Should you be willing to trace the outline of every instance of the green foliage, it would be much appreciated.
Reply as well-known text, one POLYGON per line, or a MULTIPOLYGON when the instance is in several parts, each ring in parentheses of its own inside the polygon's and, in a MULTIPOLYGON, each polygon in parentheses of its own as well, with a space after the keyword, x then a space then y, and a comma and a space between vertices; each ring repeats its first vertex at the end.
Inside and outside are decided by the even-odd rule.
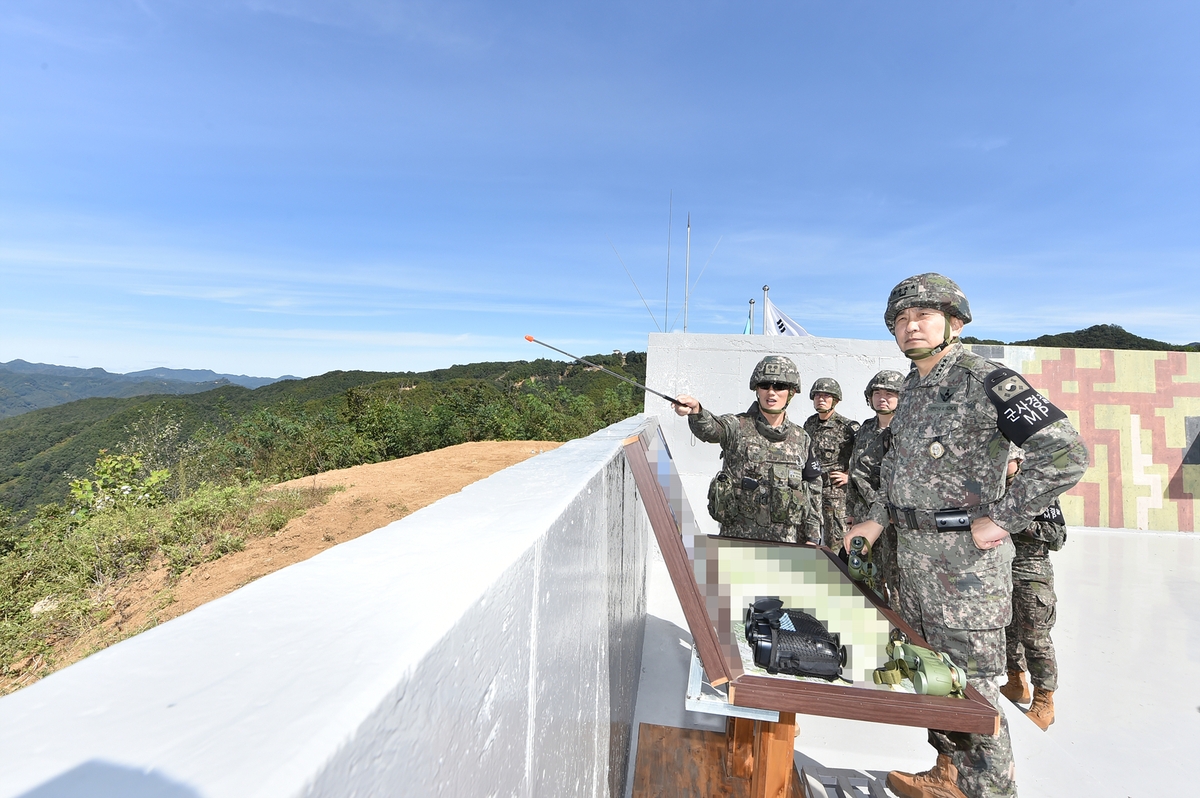
MULTIPOLYGON (((1181 346, 1139 336, 1129 332, 1118 325, 1101 324, 1077 331, 1050 335, 1044 335, 1033 339, 1010 342, 1015 345, 1063 348, 1107 349, 1151 351, 1200 351, 1200 346, 1195 343, 1181 346)), ((1006 345, 1003 341, 964 336, 963 343, 974 344, 1006 345)))
MULTIPOLYGON (((478 363, 423 373, 333 372, 314 378, 273 383, 253 391, 234 385, 190 396, 129 399, 90 399, 0 420, 0 501, 26 520, 38 505, 70 500, 70 475, 86 472, 99 449, 139 457, 147 472, 167 471, 168 477, 154 486, 165 499, 177 499, 202 482, 222 484, 289 479, 326 470, 418 453, 468 441, 527 439, 567 440, 590 432, 641 411, 643 392, 588 366, 540 358, 531 362, 478 363)), ((645 353, 589 355, 587 359, 641 382, 645 377, 645 353)))
POLYGON ((49 654, 55 641, 82 633, 112 613, 105 592, 110 585, 161 560, 173 574, 244 548, 247 539, 276 533, 292 518, 325 499, 330 490, 265 490, 261 483, 222 485, 202 484, 182 498, 149 500, 134 498, 138 489, 125 492, 119 488, 131 480, 144 488, 149 479, 138 455, 101 454, 93 469, 94 480, 76 480, 80 500, 87 502, 88 512, 74 511, 64 504, 42 505, 17 536, 12 533, 12 516, 5 511, 0 514, 6 533, 0 553, 0 671, 28 655, 49 654))
POLYGON ((162 502, 164 498, 161 487, 170 477, 168 469, 150 470, 144 468, 140 454, 111 455, 105 450, 100 450, 100 455, 92 469, 93 479, 73 479, 70 484, 71 497, 74 503, 73 511, 84 515, 115 507, 143 505, 153 506, 162 502))

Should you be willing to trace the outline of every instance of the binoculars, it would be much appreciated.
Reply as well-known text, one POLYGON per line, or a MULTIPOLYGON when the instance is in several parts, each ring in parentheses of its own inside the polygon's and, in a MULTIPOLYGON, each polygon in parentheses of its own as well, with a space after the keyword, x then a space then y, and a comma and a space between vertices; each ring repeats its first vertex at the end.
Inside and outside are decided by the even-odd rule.
POLYGON ((963 698, 967 680, 965 672, 955 664, 946 654, 912 644, 906 641, 897 640, 887 644, 887 651, 892 660, 902 662, 909 672, 917 694, 939 696, 956 695, 963 698))
POLYGON ((755 663, 771 674, 783 673, 791 675, 816 677, 831 681, 840 677, 840 673, 847 660, 847 649, 840 644, 840 635, 829 632, 821 622, 811 615, 800 610, 784 609, 778 598, 766 598, 750 604, 745 615, 745 636, 752 649, 755 663))
POLYGON ((878 573, 876 565, 870 561, 870 550, 864 536, 855 536, 851 541, 849 554, 847 562, 849 574, 854 581, 867 583, 872 585, 878 573))

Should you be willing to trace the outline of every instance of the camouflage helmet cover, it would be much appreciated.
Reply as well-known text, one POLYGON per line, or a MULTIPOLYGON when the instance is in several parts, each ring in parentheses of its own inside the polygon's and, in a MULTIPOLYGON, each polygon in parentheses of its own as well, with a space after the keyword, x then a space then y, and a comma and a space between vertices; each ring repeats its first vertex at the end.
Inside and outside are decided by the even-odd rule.
POLYGON ((790 385, 793 390, 799 390, 800 382, 800 376, 798 368, 792 360, 783 356, 765 356, 756 366, 752 373, 749 383, 750 390, 755 390, 760 383, 784 383, 790 385))
POLYGON ((839 402, 842 398, 842 392, 839 384, 835 379, 828 377, 821 377, 814 381, 810 389, 809 398, 813 399, 818 392, 832 395, 839 402))
POLYGON ((893 288, 888 299, 884 319, 889 332, 895 334, 895 320, 897 315, 904 310, 915 307, 933 308, 960 319, 965 323, 969 323, 972 319, 968 301, 964 294, 954 281, 937 273, 926 273, 905 279, 893 288))
POLYGON ((868 405, 870 405, 872 395, 875 390, 885 390, 897 393, 901 392, 905 376, 898 371, 892 370, 882 370, 872 377, 868 383, 864 392, 868 405))

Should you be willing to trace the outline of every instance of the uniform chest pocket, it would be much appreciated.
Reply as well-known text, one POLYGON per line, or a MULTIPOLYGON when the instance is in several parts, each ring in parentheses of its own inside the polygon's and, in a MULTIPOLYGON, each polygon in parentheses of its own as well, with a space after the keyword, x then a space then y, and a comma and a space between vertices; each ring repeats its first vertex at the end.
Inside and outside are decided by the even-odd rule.
POLYGON ((758 477, 767 475, 765 470, 770 453, 768 448, 759 443, 751 442, 746 445, 744 452, 743 468, 747 476, 758 477))

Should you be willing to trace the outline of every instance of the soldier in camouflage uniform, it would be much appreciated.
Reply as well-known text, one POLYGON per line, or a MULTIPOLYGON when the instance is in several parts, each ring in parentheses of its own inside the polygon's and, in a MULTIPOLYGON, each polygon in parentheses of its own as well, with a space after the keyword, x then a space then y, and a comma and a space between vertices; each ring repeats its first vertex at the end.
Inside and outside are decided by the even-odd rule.
POLYGON ((1016 795, 1011 741, 994 678, 1005 671, 1004 630, 1011 618, 1013 544, 1008 531, 1025 529, 1058 495, 1078 482, 1087 466, 1087 451, 1063 412, 1039 395, 1019 374, 967 351, 956 339, 971 317, 968 302, 956 283, 940 275, 926 274, 904 280, 890 293, 884 321, 915 368, 908 374, 891 428, 893 442, 881 465, 880 490, 867 518, 849 532, 874 542, 889 522, 896 524, 901 577, 900 614, 936 650, 944 651, 967 672, 969 681, 1000 711, 1000 729, 996 736, 931 730, 929 740, 938 753, 937 766, 921 774, 890 772, 887 785, 900 796, 951 798, 1016 795), (1025 466, 1005 491, 1005 475, 1010 442, 1025 448, 1025 466))
POLYGON ((804 428, 813 441, 814 452, 820 462, 823 471, 821 504, 823 545, 837 551, 842 547, 847 511, 846 499, 850 458, 859 424, 837 413, 835 407, 842 397, 840 385, 833 378, 823 377, 813 382, 809 396, 817 411, 804 422, 804 428))
POLYGON ((701 407, 696 399, 687 395, 677 396, 676 414, 689 416, 689 428, 698 439, 721 444, 723 467, 710 483, 708 498, 710 515, 720 523, 720 535, 790 543, 818 543, 820 538, 819 490, 819 463, 810 456, 810 440, 803 428, 787 420, 786 407, 799 388, 800 376, 795 364, 787 357, 767 356, 757 365, 749 381, 758 398, 744 413, 716 416, 701 407))
MULTIPOLYGON (((858 521, 866 518, 879 488, 880 470, 883 458, 891 444, 890 424, 897 406, 904 377, 899 371, 883 370, 870 379, 864 393, 867 403, 876 412, 875 416, 862 424, 856 435, 850 462, 850 479, 847 500, 847 507, 851 518, 858 521)), ((878 593, 892 606, 898 606, 899 577, 896 553, 896 529, 889 523, 871 550, 871 558, 879 571, 876 585, 878 593)))
MULTIPOLYGON (((1027 529, 1012 536, 1016 548, 1012 568, 1013 592, 1013 618, 1006 630, 1006 646, 1008 681, 999 691, 1016 704, 1033 701, 1025 714, 1044 731, 1054 722, 1053 692, 1057 689, 1058 671, 1054 648, 1050 633, 1055 623, 1057 598, 1054 589, 1054 575, 1049 553, 1061 549, 1066 540, 1066 525, 1057 499, 1027 529), (1032 696, 1025 678, 1026 661, 1034 690, 1032 696)), ((1009 481, 1018 473, 1023 453, 1015 447, 1009 463, 1009 481)))

